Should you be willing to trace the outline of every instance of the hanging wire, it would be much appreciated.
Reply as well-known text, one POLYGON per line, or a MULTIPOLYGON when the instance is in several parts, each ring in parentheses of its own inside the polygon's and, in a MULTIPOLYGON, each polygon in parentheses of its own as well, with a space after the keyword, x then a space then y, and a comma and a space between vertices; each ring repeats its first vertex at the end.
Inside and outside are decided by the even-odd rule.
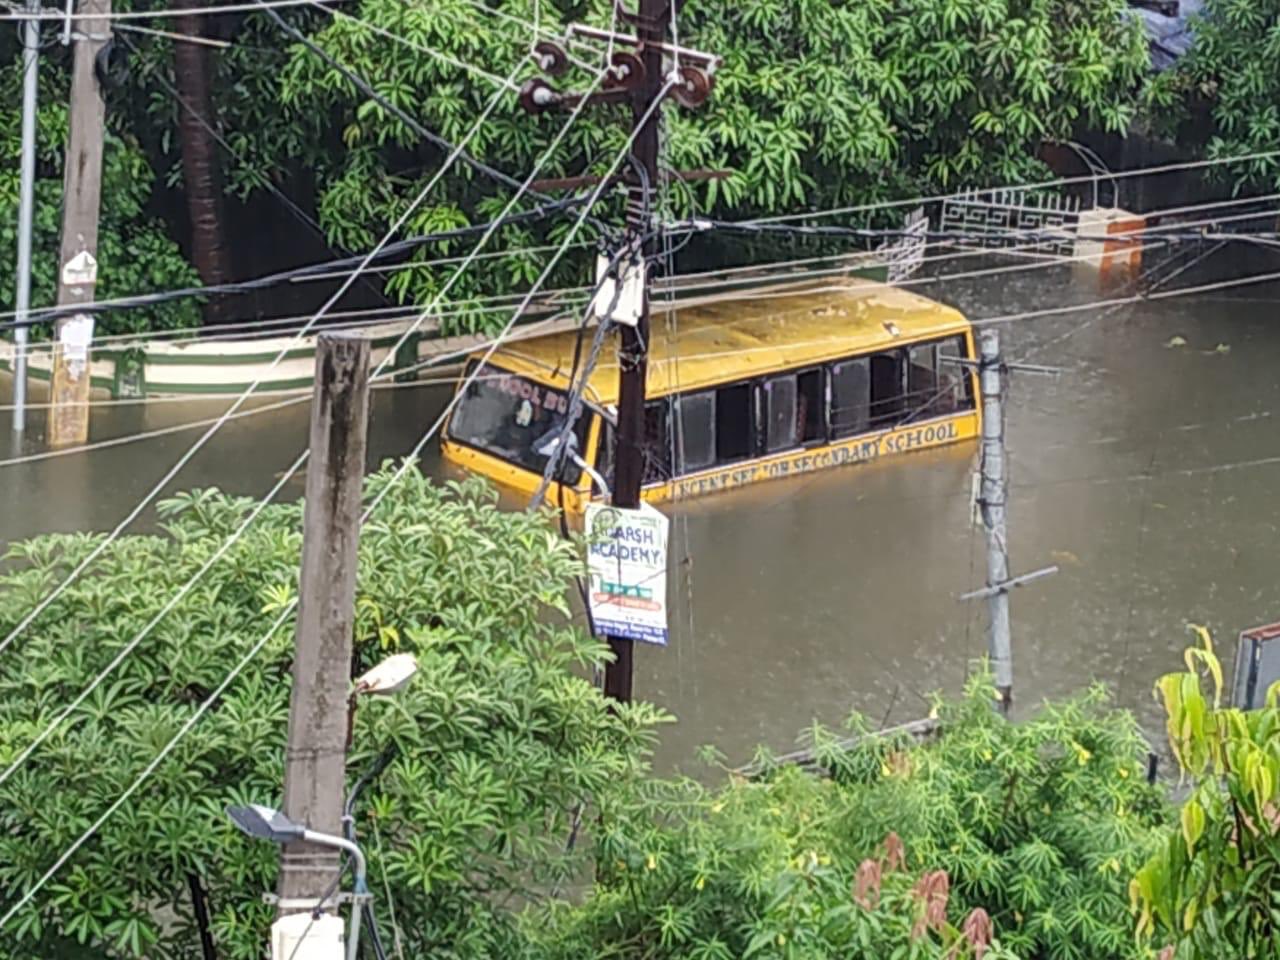
POLYGON ((385 896, 389 910, 396 953, 398 960, 404 960, 403 940, 397 918, 394 899, 389 882, 389 872, 386 866, 386 861, 377 817, 371 817, 371 824, 377 849, 379 863, 381 870, 385 896))

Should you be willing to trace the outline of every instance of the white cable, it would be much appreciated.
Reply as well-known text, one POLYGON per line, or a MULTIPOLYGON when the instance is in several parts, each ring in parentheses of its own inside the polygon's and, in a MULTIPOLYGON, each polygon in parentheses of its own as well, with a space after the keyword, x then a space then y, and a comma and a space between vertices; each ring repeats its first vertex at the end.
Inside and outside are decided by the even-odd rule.
MULTIPOLYGON (((306 449, 280 477, 268 493, 220 546, 166 603, 138 634, 129 641, 77 697, 58 714, 0 775, 0 784, 4 783, 37 747, 54 732, 64 719, 83 702, 148 635, 153 628, 160 622, 244 533, 308 458, 310 450, 306 449)), ((589 101, 589 97, 584 97, 546 149, 517 192, 509 201, 502 214, 490 224, 473 251, 476 256, 497 230, 509 211, 517 204, 536 178, 541 167, 551 160, 561 141, 589 101)), ((497 339, 489 346, 486 360, 508 334, 580 229, 607 182, 603 181, 587 203, 561 247, 497 339)), ((401 336, 402 344, 439 303, 470 265, 469 260, 458 267, 430 304, 401 336)), ((371 379, 377 378, 395 355, 396 347, 392 347, 371 373, 371 379)), ((456 402, 456 393, 436 422, 436 429, 456 402)), ((482 114, 470 133, 478 129, 488 115, 482 114)), ((287 403, 301 403, 305 398, 290 399, 287 403)), ((460 145, 446 165, 462 150, 460 145)), ((597 86, 604 76, 603 72, 596 77, 597 86)), ((411 455, 415 456, 421 448, 421 442, 411 455)), ((106 547, 104 542, 96 552, 106 547)), ((374 506, 381 499, 375 497, 374 506)))
MULTIPOLYGON (((304 0, 317 9, 329 14, 336 19, 340 17, 387 38, 462 70, 475 74, 502 88, 515 92, 521 89, 511 78, 502 78, 485 70, 442 52, 420 44, 406 37, 396 34, 365 19, 354 17, 340 10, 330 8, 318 0, 304 0)), ((514 77, 516 70, 510 75, 514 77)))
MULTIPOLYGON (((267 332, 277 326, 286 327, 290 323, 307 319, 309 315, 220 325, 217 333, 173 337, 174 330, 108 335, 96 338, 91 352, 112 349, 104 344, 122 342, 129 344, 144 341, 157 341, 169 344, 236 339, 229 331, 240 330, 267 332)), ((859 251, 790 261, 781 261, 679 275, 673 279, 680 281, 697 277, 724 276, 792 265, 851 259, 861 255, 874 258, 876 251, 859 251)), ((1147 220, 1280 199, 1280 192, 1152 210, 1140 215, 1147 220)), ((1260 218, 1274 214, 1275 209, 1224 217, 1202 219, 1155 227, 1132 228, 1110 235, 1114 239, 1130 239, 1146 233, 1170 231, 1208 223, 1223 223, 1260 218)), ((1029 250, 1059 242, 1057 238, 1044 238, 1019 246, 972 249, 923 259, 923 263, 977 256, 995 252, 1008 254, 1022 250, 1029 250)), ((465 257, 459 256, 419 262, 367 268, 364 273, 386 272, 460 262, 465 257)), ((418 309, 421 305, 375 307, 343 312, 330 312, 329 317, 340 317, 379 313, 407 313, 418 309)), ((481 259, 511 257, 557 249, 553 244, 521 250, 513 248, 482 254, 481 259)), ((313 279, 336 279, 350 276, 350 271, 337 271, 326 274, 294 278, 290 282, 306 282, 313 279)), ((28 351, 52 350, 56 345, 52 340, 28 345, 28 351)), ((928 242, 925 248, 953 247, 958 241, 945 240, 928 242)), ((518 295, 498 295, 478 298, 472 302, 485 303, 505 297, 509 299, 518 295)), ((587 285, 553 292, 589 292, 587 285)), ((9 318, 16 315, 12 311, 0 314, 0 318, 9 318)), ((288 333, 288 329, 274 331, 281 336, 288 333)), ((115 301, 101 301, 99 305, 108 306, 115 301)), ((589 246, 588 241, 574 246, 589 246)), ((469 312, 464 307, 457 314, 469 312)))
MULTIPOLYGON (((204 445, 245 402, 266 377, 265 373, 260 375, 180 458, 175 464, 111 532, 72 570, 71 574, 29 612, 8 634, 0 644, 1 653, 122 533, 163 490, 204 445)), ((464 139, 455 147, 438 170, 362 262, 367 266, 422 203, 459 156, 506 91, 499 89, 464 139)), ((353 273, 327 301, 305 326, 279 352, 267 369, 272 370, 281 362, 295 343, 336 304, 354 282, 359 273, 353 273)), ((264 4, 270 0, 258 0, 264 4)))
MULTIPOLYGON (((723 288, 739 283, 806 278, 835 275, 853 267, 849 262, 862 256, 873 261, 877 251, 859 251, 792 260, 778 261, 676 275, 656 281, 661 286, 674 283, 701 289, 723 288), (790 267, 824 262, 844 262, 842 266, 828 270, 788 271, 790 267), (720 283, 688 284, 689 280, 701 278, 725 278, 740 274, 760 274, 738 281, 726 280, 720 283), (775 277, 767 272, 775 268, 781 272, 775 277)), ((1108 236, 1113 241, 1182 230, 1197 226, 1260 219, 1280 214, 1280 207, 1234 215, 1205 218, 1163 225, 1127 229, 1108 236)), ((165 344, 204 343, 227 339, 241 339, 238 334, 220 333, 173 337, 171 331, 155 331, 151 333, 111 335, 98 340, 92 351, 124 348, 101 345, 101 341, 136 343, 144 339, 165 344)), ((1063 238, 1045 238, 1011 246, 966 248, 958 251, 922 258, 921 265, 951 260, 1026 252, 1058 243, 1063 238)), ((1280 199, 1279 193, 1152 210, 1143 216, 1149 219, 1280 199)), ((292 321, 306 319, 308 315, 218 326, 218 331, 243 330, 288 335, 292 321)), ((494 301, 515 299, 520 294, 501 294, 472 299, 472 306, 464 306, 453 312, 440 312, 437 316, 444 317, 479 312, 497 312, 508 308, 483 306, 494 301)), ((334 313, 329 316, 356 316, 369 313, 386 314, 407 313, 420 309, 420 304, 380 307, 334 313)), ((404 269, 459 262, 466 257, 459 256, 418 263, 370 269, 366 272, 404 269)), ((497 251, 478 257, 512 256, 555 249, 554 244, 522 250, 497 251)), ((333 325, 325 329, 348 329, 363 325, 376 325, 394 322, 396 317, 387 316, 360 323, 333 325)), ((589 285, 549 291, 546 296, 589 294, 589 285)), ((963 241, 944 240, 927 243, 926 248, 952 248, 963 241)), ((47 342, 28 345, 31 352, 52 350, 57 344, 47 342)), ((1070 261, 1058 254, 1042 254, 1046 263, 1070 261)), ((350 273, 345 271, 323 275, 327 278, 348 277, 350 273)), ((590 246, 586 241, 573 247, 590 246)))
MULTIPOLYGON (((824 218, 877 210, 934 203, 964 197, 976 191, 979 195, 1003 191, 1033 191, 1090 182, 1097 178, 1091 176, 1077 176, 1037 182, 947 193, 901 200, 875 202, 825 210, 754 218, 738 222, 749 225, 758 225, 824 218)), ((1184 162, 1118 171, 1110 175, 1112 179, 1125 179, 1230 164, 1234 164, 1280 156, 1280 150, 1270 150, 1227 157, 1184 162)))
MULTIPOLYGON (((212 5, 200 8, 170 8, 148 11, 114 11, 110 13, 74 13, 72 19, 76 21, 116 21, 212 15, 229 13, 250 12, 267 8, 280 8, 310 5, 314 0, 255 0, 255 2, 243 2, 220 5, 212 5)), ((30 12, 19 10, 11 10, 0 16, 0 20, 51 20, 61 23, 67 19, 65 12, 57 11, 30 12)), ((352 2, 352 0, 325 0, 329 3, 352 2)))
POLYGON ((229 416, 220 416, 185 422, 72 447, 60 448, 0 460, 0 468, 20 465, 110 448, 187 431, 215 423, 219 424, 281 409, 304 402, 309 398, 305 395, 293 397, 260 407, 239 411, 229 416))
POLYGON ((119 24, 114 29, 161 37, 177 42, 186 42, 221 49, 230 48, 233 44, 227 41, 196 35, 180 33, 128 24, 119 24))
MULTIPOLYGON (((291 615, 299 601, 295 597, 282 610, 267 632, 254 645, 152 760, 108 809, 94 821, 0 919, 0 930, 30 901, 84 843, 94 835, 100 826, 138 790, 232 682, 291 615)), ((361 524, 366 523, 374 510, 414 464, 414 459, 439 428, 465 391, 470 380, 464 382, 449 404, 415 446, 413 450, 362 514, 361 524)), ((651 103, 647 113, 635 126, 630 137, 609 168, 566 237, 566 245, 575 237, 624 156, 629 152, 636 136, 670 89, 670 81, 651 103)), ((522 307, 527 305, 564 254, 562 249, 547 265, 528 294, 522 307)), ((517 313, 488 350, 484 359, 473 369, 472 376, 480 370, 516 323, 517 313)))
MULTIPOLYGON (((178 403, 186 404, 211 403, 221 399, 220 395, 181 394, 150 397, 127 397, 96 400, 67 404, 66 407, 112 408, 147 405, 162 406, 178 403)), ((374 390, 380 390, 435 386, 456 383, 456 376, 420 379, 400 383, 388 382, 384 379, 372 384, 374 390)), ((313 392, 311 386, 260 391, 255 394, 255 398, 291 397, 313 392)), ((29 410, 50 410, 56 405, 47 403, 26 403, 25 408, 29 410)), ((12 411, 17 406, 13 404, 0 404, 0 411, 12 411)), ((403 371, 400 367, 386 376, 399 376, 403 371)), ((74 449, 83 450, 90 448, 91 444, 74 449)), ((253 408, 253 413, 262 412, 263 408, 253 408)))

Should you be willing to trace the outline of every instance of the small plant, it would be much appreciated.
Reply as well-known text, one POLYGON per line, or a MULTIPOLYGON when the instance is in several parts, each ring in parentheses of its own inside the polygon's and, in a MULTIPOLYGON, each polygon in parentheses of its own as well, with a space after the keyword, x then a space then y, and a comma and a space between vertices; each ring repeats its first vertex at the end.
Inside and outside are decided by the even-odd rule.
POLYGON ((989 680, 980 677, 960 702, 939 705, 944 733, 936 743, 923 745, 891 738, 864 737, 854 749, 843 749, 832 731, 816 727, 807 737, 826 776, 763 762, 758 779, 730 773, 728 783, 714 791, 690 782, 648 783, 642 796, 603 809, 597 845, 598 881, 582 907, 560 906, 535 914, 529 926, 552 958, 629 956, 656 958, 913 958, 1066 958, 1070 960, 1138 960, 1147 954, 1134 942, 1126 895, 1127 880, 1151 851, 1166 809, 1141 774, 1145 747, 1130 715, 1109 708, 1101 691, 1045 708, 1027 723, 1010 725, 992 712, 989 680))
POLYGON ((1168 943, 1162 956, 1170 960, 1216 960, 1222 956, 1250 960, 1280 956, 1280 682, 1268 689, 1264 708, 1247 712, 1222 706, 1223 672, 1207 629, 1193 625, 1198 642, 1186 651, 1186 671, 1162 676, 1155 688, 1166 710, 1169 744, 1192 790, 1181 807, 1178 827, 1169 829, 1160 849, 1135 876, 1130 889, 1141 939, 1168 943))

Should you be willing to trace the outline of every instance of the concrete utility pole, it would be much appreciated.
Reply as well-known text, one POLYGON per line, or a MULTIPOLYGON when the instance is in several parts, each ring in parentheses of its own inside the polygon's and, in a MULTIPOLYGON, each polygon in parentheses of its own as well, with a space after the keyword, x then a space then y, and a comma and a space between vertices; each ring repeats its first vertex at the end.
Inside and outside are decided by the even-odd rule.
POLYGON ((981 507, 988 538, 987 561, 987 580, 989 619, 989 654, 1000 699, 1000 711, 1007 716, 1012 703, 1013 676, 1008 586, 1009 574, 1006 516, 1007 485, 1006 480, 1003 405, 1003 383, 998 332, 990 329, 981 331, 979 338, 980 371, 983 412, 981 463, 981 507))
MULTIPOLYGON (((58 306, 81 305, 93 302, 97 275, 97 247, 105 121, 105 104, 94 67, 99 52, 111 38, 111 0, 82 0, 80 14, 75 20, 68 145, 66 154, 57 301, 58 306)), ((93 321, 86 315, 65 315, 56 321, 49 441, 54 447, 83 443, 88 439, 90 368, 89 343, 93 321)))
POLYGON ((30 301, 35 165, 37 146, 36 133, 40 23, 35 17, 40 8, 39 0, 28 0, 26 8, 31 17, 21 25, 23 56, 23 82, 22 149, 20 171, 20 199, 17 244, 17 270, 15 298, 15 350, 12 430, 21 434, 25 429, 27 386, 27 353, 28 331, 24 324, 28 316, 30 301))
MULTIPOLYGON (((306 476, 303 546, 284 785, 284 814, 291 820, 319 833, 342 835, 348 712, 350 692, 357 557, 369 403, 369 341, 351 335, 323 334, 318 338, 315 385, 310 424, 311 461, 306 476)), ((340 877, 340 855, 337 850, 297 840, 283 846, 278 889, 280 915, 311 910, 340 877)))

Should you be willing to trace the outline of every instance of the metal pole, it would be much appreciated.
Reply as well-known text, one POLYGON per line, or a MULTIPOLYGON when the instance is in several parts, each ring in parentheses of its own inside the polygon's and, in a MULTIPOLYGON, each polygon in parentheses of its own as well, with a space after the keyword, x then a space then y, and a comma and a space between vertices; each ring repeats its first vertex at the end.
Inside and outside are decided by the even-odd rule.
POLYGON ((988 601, 989 615, 989 654, 1000 699, 1000 713, 1008 715, 1012 702, 1013 677, 1008 590, 1008 549, 1006 525, 1006 479, 1002 401, 1003 373, 1000 360, 998 331, 985 329, 979 335, 979 345, 983 415, 981 462, 981 506, 988 539, 987 562, 987 586, 991 591, 988 601))
POLYGON ((30 307, 33 211, 36 150, 36 133, 40 29, 39 20, 34 16, 40 9, 39 0, 27 0, 26 10, 33 15, 22 24, 23 68, 23 110, 21 134, 22 146, 20 173, 20 198, 17 245, 17 271, 15 305, 15 350, 12 429, 16 434, 25 431, 27 392, 27 347, 29 333, 25 325, 30 307))
MULTIPOLYGON (((639 507, 644 468, 643 446, 645 394, 650 320, 649 313, 649 279, 646 271, 641 311, 636 327, 622 326, 619 365, 618 432, 612 502, 621 508, 639 507)), ((658 181, 659 117, 655 109, 633 140, 631 183, 627 211, 628 229, 633 237, 645 236, 651 229, 654 188, 658 181)), ((632 99, 633 122, 640 123, 663 88, 663 60, 661 47, 664 37, 665 0, 640 0, 636 21, 645 78, 632 99)), ((604 689, 606 696, 620 702, 629 702, 632 696, 633 640, 610 636, 607 641, 616 659, 606 666, 604 689)), ((639 250, 645 261, 656 252, 656 239, 650 237, 639 250)))

